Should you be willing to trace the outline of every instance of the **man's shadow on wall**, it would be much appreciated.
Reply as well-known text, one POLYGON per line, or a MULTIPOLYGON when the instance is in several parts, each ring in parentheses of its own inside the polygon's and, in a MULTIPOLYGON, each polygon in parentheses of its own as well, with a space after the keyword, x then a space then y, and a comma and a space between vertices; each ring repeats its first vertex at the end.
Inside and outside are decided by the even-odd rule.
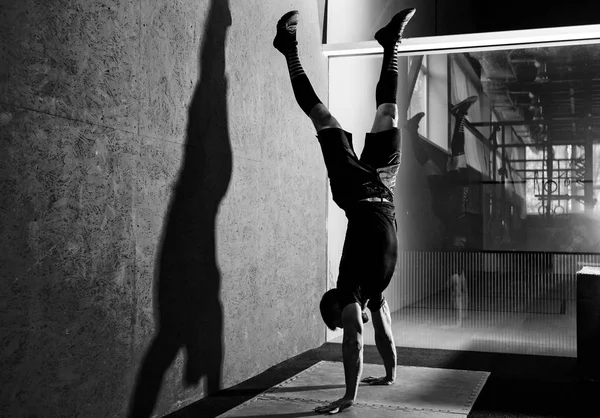
POLYGON ((201 76, 190 103, 184 156, 180 173, 163 227, 162 239, 155 269, 154 298, 157 303, 157 318, 156 333, 149 347, 139 371, 129 408, 129 417, 149 417, 155 408, 165 372, 172 364, 180 349, 185 349, 186 361, 183 380, 186 386, 196 385, 206 376, 206 391, 208 395, 221 389, 223 348, 223 313, 220 297, 220 274, 216 253, 216 218, 219 206, 226 193, 232 174, 232 153, 228 130, 227 83, 225 76, 225 45, 227 29, 232 24, 228 0, 212 0, 205 27, 200 55, 201 76))

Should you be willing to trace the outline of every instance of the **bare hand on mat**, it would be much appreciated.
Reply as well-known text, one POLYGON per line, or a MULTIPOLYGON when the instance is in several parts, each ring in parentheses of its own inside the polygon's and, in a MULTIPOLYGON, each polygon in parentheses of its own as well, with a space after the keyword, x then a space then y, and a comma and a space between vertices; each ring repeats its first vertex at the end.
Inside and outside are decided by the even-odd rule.
POLYGON ((318 413, 324 413, 335 414, 340 412, 352 406, 354 401, 350 399, 342 398, 327 405, 318 407, 313 410, 318 413))
POLYGON ((394 380, 386 377, 381 377, 377 378, 377 377, 370 376, 361 380, 361 382, 366 383, 370 385, 390 385, 394 383, 394 380))

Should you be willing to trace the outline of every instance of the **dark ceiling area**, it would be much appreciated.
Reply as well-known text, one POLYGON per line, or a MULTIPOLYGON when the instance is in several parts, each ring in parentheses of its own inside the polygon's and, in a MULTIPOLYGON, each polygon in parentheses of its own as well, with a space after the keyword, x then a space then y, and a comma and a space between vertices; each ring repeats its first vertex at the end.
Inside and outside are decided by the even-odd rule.
POLYGON ((472 57, 476 58, 482 66, 482 86, 491 101, 492 107, 499 119, 506 122, 514 122, 514 129, 524 142, 539 144, 549 142, 556 145, 584 144, 587 138, 597 139, 600 125, 600 44, 553 47, 470 53, 472 57))
POLYGON ((572 0, 567 3, 544 0, 505 0, 495 3, 479 0, 435 0, 436 6, 436 35, 450 35, 472 33, 481 33, 530 29, 550 28, 570 26, 599 24, 600 4, 597 0, 572 0))
POLYGON ((474 52, 469 53, 468 57, 476 72, 480 73, 481 87, 490 100, 490 107, 497 120, 495 125, 500 129, 512 130, 515 141, 503 147, 496 142, 492 145, 499 151, 509 168, 519 172, 523 180, 537 180, 539 174, 550 185, 537 197, 559 204, 571 200, 584 204, 586 209, 592 210, 595 205, 594 186, 594 157, 593 144, 600 142, 600 44, 588 44, 474 52), (504 152, 510 148, 529 148, 542 156, 540 160, 533 159, 522 151, 516 159, 514 153, 504 152), (562 187, 563 192, 557 193, 555 185, 560 181, 566 181, 563 186, 573 183, 573 187, 562 187), (556 155, 557 145, 564 150, 560 155, 556 155), (517 170, 515 162, 524 163, 517 170), (536 162, 541 163, 534 167, 531 163, 536 162))

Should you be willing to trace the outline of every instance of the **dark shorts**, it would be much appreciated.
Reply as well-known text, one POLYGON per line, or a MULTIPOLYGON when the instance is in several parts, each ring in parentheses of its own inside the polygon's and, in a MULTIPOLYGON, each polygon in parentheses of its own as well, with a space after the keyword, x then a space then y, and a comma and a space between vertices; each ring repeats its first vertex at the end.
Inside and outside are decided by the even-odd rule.
POLYGON ((344 210, 360 200, 369 197, 381 197, 393 202, 393 193, 395 182, 401 159, 401 142, 400 131, 396 128, 377 133, 366 133, 365 146, 359 159, 354 150, 352 140, 352 134, 338 128, 327 128, 319 132, 317 136, 321 147, 330 182, 334 202, 344 210))

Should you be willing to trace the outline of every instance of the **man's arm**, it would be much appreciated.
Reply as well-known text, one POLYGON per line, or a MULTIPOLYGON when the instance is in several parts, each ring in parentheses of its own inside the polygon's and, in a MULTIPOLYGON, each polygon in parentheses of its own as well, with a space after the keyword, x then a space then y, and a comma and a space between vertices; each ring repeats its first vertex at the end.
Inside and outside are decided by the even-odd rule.
POLYGON ((363 331, 362 315, 362 311, 358 303, 353 303, 345 306, 342 312, 343 338, 342 348, 346 387, 346 393, 344 398, 354 400, 356 399, 358 388, 360 375, 362 374, 363 358, 363 339, 362 335, 363 331))
MULTIPOLYGON (((375 333, 375 338, 376 346, 382 358, 386 372, 385 380, 377 383, 381 384, 386 383, 388 384, 393 382, 396 377, 396 366, 397 360, 396 349, 391 326, 391 315, 387 301, 384 301, 382 307, 377 311, 373 313, 373 325, 375 333)), ((376 383, 375 381, 367 383, 376 383)))
POLYGON ((360 376, 362 372, 363 356, 363 343, 362 332, 363 328, 362 317, 362 311, 358 303, 354 303, 345 306, 342 312, 342 324, 344 332, 342 348, 346 387, 346 392, 343 398, 337 400, 329 404, 315 408, 315 412, 334 414, 342 411, 352 406, 356 398, 357 394, 360 376))

